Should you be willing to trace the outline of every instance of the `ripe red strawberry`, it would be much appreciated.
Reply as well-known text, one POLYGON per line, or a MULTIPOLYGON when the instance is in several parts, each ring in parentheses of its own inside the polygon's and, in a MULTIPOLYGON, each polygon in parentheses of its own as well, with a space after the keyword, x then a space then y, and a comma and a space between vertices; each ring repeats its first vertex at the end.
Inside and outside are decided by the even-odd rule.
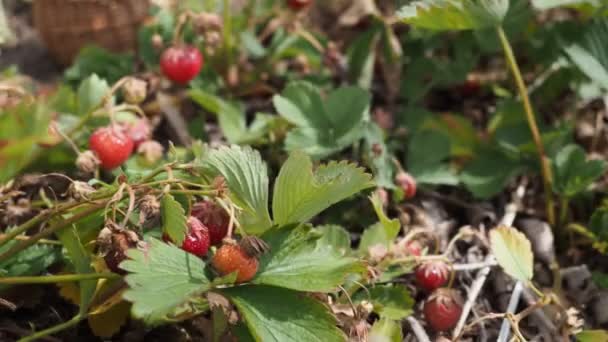
POLYGON ((461 96, 468 97, 470 97, 477 94, 481 89, 481 85, 479 81, 478 80, 468 79, 463 83, 458 86, 457 89, 461 96))
POLYGON ((431 292, 440 287, 444 285, 448 280, 450 274, 450 270, 447 264, 442 261, 431 261, 423 264, 417 267, 415 273, 416 278, 418 285, 427 291, 431 292))
POLYGON ((246 253, 244 249, 240 246, 235 244, 225 243, 216 252, 212 260, 212 264, 215 270, 223 276, 234 272, 238 272, 236 282, 239 283, 245 282, 251 280, 257 272, 259 265, 257 258, 246 253))
POLYGON ((199 219, 209 230, 210 241, 211 245, 219 245, 226 236, 228 229, 230 218, 227 212, 220 206, 214 202, 208 200, 206 201, 199 202, 193 205, 191 215, 199 219))
MULTIPOLYGON (((187 252, 195 255, 200 257, 204 257, 207 255, 210 245, 209 237, 209 233, 207 227, 202 224, 196 217, 190 216, 187 221, 188 231, 182 244, 181 249, 187 252)), ((170 237, 164 233, 163 240, 167 241, 171 241, 170 237)))
POLYGON ((409 199, 414 197, 416 195, 417 187, 415 179, 408 173, 403 171, 401 171, 396 174, 395 178, 395 182, 398 187, 403 191, 405 199, 409 199))
POLYGON ((424 304, 423 312, 426 320, 433 329, 437 331, 447 331, 455 326, 462 312, 462 299, 458 292, 454 290, 446 288, 441 288, 434 291, 424 304))
POLYGON ((162 53, 160 61, 161 70, 165 76, 174 82, 180 84, 186 84, 196 77, 203 65, 203 57, 199 50, 193 46, 185 45, 187 46, 174 46, 167 49, 162 53))
POLYGON ((99 160, 102 168, 109 170, 113 169, 123 164, 132 154, 134 147, 133 140, 120 129, 117 127, 105 127, 99 128, 90 136, 89 143, 90 150, 91 150, 95 153, 99 160))
POLYGON ((298 11, 303 9, 311 5, 313 1, 314 0, 288 0, 288 6, 293 10, 298 11))

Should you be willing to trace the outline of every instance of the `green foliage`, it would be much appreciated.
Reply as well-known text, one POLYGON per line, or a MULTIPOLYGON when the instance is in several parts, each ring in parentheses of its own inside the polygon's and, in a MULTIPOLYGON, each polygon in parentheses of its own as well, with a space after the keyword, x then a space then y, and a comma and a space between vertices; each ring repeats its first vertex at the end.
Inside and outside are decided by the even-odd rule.
MULTIPOLYGON (((75 227, 69 227, 71 228, 63 229, 56 233, 63 246, 66 250, 70 260, 74 267, 74 271, 80 274, 95 273, 95 271, 91 265, 91 259, 81 242, 75 227)), ((86 313, 95 293, 97 285, 97 280, 83 280, 79 282, 80 292, 80 302, 79 313, 82 314, 86 313)))
POLYGON ((385 318, 381 318, 381 319, 375 322, 370 331, 368 337, 369 341, 380 342, 400 342, 403 340, 401 322, 385 318))
POLYGON ((162 196, 161 204, 162 231, 168 235, 173 243, 177 246, 181 246, 187 233, 188 227, 184 209, 180 203, 176 201, 172 195, 167 193, 162 196))
POLYGON ((107 81, 94 74, 93 74, 82 82, 78 88, 77 94, 78 112, 81 115, 86 115, 101 105, 103 99, 110 88, 107 81))
POLYGON ((325 101, 321 97, 320 90, 311 84, 304 82, 292 82, 284 90, 282 94, 273 96, 273 103, 279 114, 296 127, 288 135, 285 143, 287 150, 302 150, 316 158, 322 158, 346 148, 362 137, 363 124, 369 115, 370 95, 362 89, 355 87, 343 87, 331 92, 325 101))
POLYGON ((205 273, 205 265, 202 260, 174 246, 152 238, 147 251, 143 251, 136 249, 129 250, 128 255, 130 259, 123 262, 120 266, 125 270, 130 272, 125 279, 130 288, 124 293, 124 298, 133 302, 132 313, 135 317, 142 319, 148 324, 158 324, 168 319, 178 306, 188 303, 196 299, 196 294, 201 294, 210 288, 210 282, 205 273))
POLYGON ((608 165, 602 160, 586 160, 586 153, 580 146, 572 144, 563 148, 555 157, 553 161, 554 185, 554 190, 562 196, 572 197, 584 191, 597 179, 604 174, 608 165))
POLYGON ((604 18, 595 20, 591 25, 587 26, 586 31, 579 43, 571 45, 565 48, 565 52, 574 64, 591 80, 604 89, 604 91, 608 90, 608 18, 604 18))
POLYGON ((249 147, 232 146, 228 147, 224 146, 217 149, 212 149, 203 159, 202 166, 214 175, 220 175, 225 179, 230 191, 230 198, 244 210, 239 219, 245 230, 252 233, 260 233, 271 227, 272 223, 268 210, 268 198, 269 182, 266 163, 261 158, 260 153, 249 147))
POLYGON ((608 331, 604 330, 584 330, 577 334, 576 335, 576 340, 579 342, 595 342, 604 341, 608 340, 608 331))
POLYGON ((267 135, 278 122, 278 118, 266 114, 258 113, 252 123, 247 127, 245 116, 242 110, 233 104, 226 101, 201 89, 194 89, 189 92, 192 99, 208 111, 217 115, 218 121, 223 133, 229 142, 235 144, 250 144, 258 142, 267 135))
POLYGON ((317 292, 329 292, 334 290, 343 283, 348 275, 364 272, 363 264, 356 258, 345 256, 335 247, 321 243, 321 234, 307 226, 301 225, 296 227, 280 228, 275 228, 265 233, 262 237, 271 247, 271 251, 260 258, 260 268, 252 283, 278 286, 300 291, 317 292))
POLYGON ((384 212, 381 201, 377 194, 375 194, 369 198, 380 221, 368 228, 363 232, 359 246, 359 251, 362 253, 367 253, 369 248, 378 244, 387 247, 392 243, 399 233, 401 226, 398 219, 389 219, 384 212))
POLYGON ((596 209, 592 215, 589 222, 589 230, 596 236, 599 241, 608 242, 608 203, 605 202, 604 204, 596 209))
MULTIPOLYGON (((52 265, 61 259, 61 254, 59 249, 54 246, 37 244, 24 250, 15 256, 7 260, 0 263, 0 276, 4 277, 27 276, 31 276, 36 275, 42 272, 48 267, 52 265)), ((4 253, 16 245, 19 241, 11 241, 0 247, 0 253, 4 253)), ((9 285, 0 285, 0 291, 9 287, 9 285)))
POLYGON ((335 318, 328 312, 324 305, 312 298, 292 290, 269 286, 241 286, 222 290, 221 294, 226 296, 234 303, 256 341, 273 342, 322 342, 343 341, 347 338, 336 326, 335 318))
POLYGON ((344 255, 348 255, 351 251, 351 240, 349 232, 341 226, 335 225, 322 225, 315 228, 321 233, 321 237, 318 243, 319 245, 330 246, 341 254, 344 255))
POLYGON ((399 285, 380 285, 369 289, 369 294, 365 291, 359 291, 353 300, 369 300, 374 307, 374 310, 380 317, 398 321, 403 319, 412 314, 415 301, 411 296, 406 287, 399 285))
POLYGON ((530 242, 524 234, 511 227, 502 226, 491 231, 490 234, 491 249, 499 264, 507 274, 516 279, 524 282, 528 282, 532 279, 533 273, 533 255, 530 242))
POLYGON ((403 7, 399 10, 398 15, 401 19, 408 23, 418 27, 435 30, 458 30, 479 29, 499 26, 502 22, 509 8, 509 0, 422 0, 415 1, 403 7))
POLYGON ((73 84, 77 84, 91 75, 97 75, 111 83, 114 83, 123 77, 132 73, 134 66, 134 60, 133 56, 126 54, 119 54, 108 51, 100 47, 94 46, 89 46, 82 49, 74 62, 65 72, 64 76, 67 81, 73 84))
POLYGON ((369 175, 355 165, 344 162, 332 162, 322 165, 313 170, 312 160, 302 152, 293 152, 281 169, 275 183, 273 202, 273 212, 276 225, 282 225, 307 221, 330 206, 369 187, 373 186, 369 175))
POLYGON ((500 151, 493 149, 482 149, 473 161, 467 164, 461 172, 460 179, 467 188, 475 196, 479 198, 489 198, 501 192, 509 180, 523 170, 522 164, 517 160, 511 158, 500 151))
POLYGON ((36 157, 41 149, 36 145, 48 136, 47 131, 50 120, 50 116, 47 108, 42 103, 22 103, 14 108, 0 108, 0 185, 11 179, 32 162, 32 159, 36 157))

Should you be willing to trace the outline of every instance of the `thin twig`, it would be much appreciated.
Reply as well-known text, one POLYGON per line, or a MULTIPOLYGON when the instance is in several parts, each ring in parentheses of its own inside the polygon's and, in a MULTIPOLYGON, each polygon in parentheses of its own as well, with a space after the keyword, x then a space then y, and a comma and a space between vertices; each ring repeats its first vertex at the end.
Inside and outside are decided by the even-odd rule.
MULTIPOLYGON (((477 299, 486 280, 491 270, 491 266, 486 266, 479 271, 469 290, 467 300, 463 306, 463 310, 453 334, 454 337, 459 336, 466 323, 469 314, 474 304, 477 299)), ((485 258, 485 262, 489 262, 495 258, 490 254, 485 258)))
POLYGON ((419 322, 412 316, 410 316, 406 318, 412 330, 412 331, 416 337, 418 342, 430 342, 430 339, 426 332, 419 322))
MULTIPOLYGON (((491 266, 490 263, 495 260, 494 256, 490 253, 485 257, 484 263, 488 263, 488 266, 483 267, 478 273, 469 290, 467 300, 463 307, 462 313, 456 326, 453 332, 453 336, 456 337, 460 335, 464 327, 471 310, 480 293, 483 286, 491 270, 491 266)), ((508 226, 512 226, 517 212, 517 204, 513 203, 508 203, 505 208, 505 213, 500 222, 503 225, 508 226)))
POLYGON ((458 264, 454 264, 451 268, 455 271, 471 271, 486 267, 490 267, 495 266, 498 264, 496 260, 493 257, 488 260, 481 262, 472 263, 458 264))
MULTIPOLYGON (((518 306, 524 287, 522 282, 518 281, 515 285, 511 296, 508 304, 507 313, 514 314, 518 306)), ((497 342, 506 342, 510 336, 511 328, 510 322, 507 319, 503 320, 497 342)))

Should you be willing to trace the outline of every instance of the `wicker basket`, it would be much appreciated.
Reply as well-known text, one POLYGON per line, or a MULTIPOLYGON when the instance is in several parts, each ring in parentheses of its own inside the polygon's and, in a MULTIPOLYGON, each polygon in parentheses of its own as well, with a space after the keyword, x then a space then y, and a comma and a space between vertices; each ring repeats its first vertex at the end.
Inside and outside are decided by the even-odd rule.
POLYGON ((71 63, 82 47, 90 44, 94 44, 116 52, 128 51, 136 47, 138 27, 147 16, 149 4, 148 0, 35 0, 33 6, 33 15, 35 25, 51 54, 60 64, 67 65, 71 63))

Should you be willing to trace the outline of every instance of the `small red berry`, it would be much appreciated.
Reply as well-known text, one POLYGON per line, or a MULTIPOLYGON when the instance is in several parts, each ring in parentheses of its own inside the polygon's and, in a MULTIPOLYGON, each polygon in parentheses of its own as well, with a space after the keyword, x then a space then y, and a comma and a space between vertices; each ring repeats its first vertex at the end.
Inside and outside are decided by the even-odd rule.
POLYGON ((89 143, 90 150, 91 150, 95 153, 99 160, 102 168, 109 170, 113 169, 123 164, 131 155, 134 148, 134 144, 132 139, 117 127, 103 127, 98 129, 90 136, 89 143))
POLYGON ((211 245, 219 245, 227 234, 230 218, 227 212, 219 205, 212 201, 202 201, 193 205, 191 215, 199 219, 209 230, 210 241, 211 245))
POLYGON ((466 80, 466 81, 458 86, 457 89, 461 96, 468 97, 470 97, 478 93, 481 89, 481 85, 479 81, 475 80, 466 80))
MULTIPOLYGON (((210 246, 209 239, 209 233, 207 227, 202 224, 196 217, 190 216, 187 221, 188 231, 182 244, 181 249, 196 256, 203 257, 207 255, 210 246)), ((164 234, 162 239, 168 242, 171 241, 170 237, 166 234, 164 234)))
POLYGON ((298 11, 303 9, 311 5, 313 1, 314 0, 288 0, 288 6, 293 10, 298 11))
POLYGON ((186 84, 196 77, 203 65, 203 57, 199 50, 193 46, 174 46, 168 48, 162 53, 160 61, 161 70, 165 76, 174 82, 180 84, 186 84))
POLYGON ((212 260, 212 265, 217 272, 223 276, 237 271, 237 277, 236 282, 239 283, 245 282, 251 280, 257 272, 259 265, 257 258, 253 256, 248 255, 242 247, 234 244, 226 243, 217 250, 212 260))
POLYGON ((427 291, 431 292, 447 283, 450 274, 450 270, 447 264, 441 261, 431 261, 423 264, 417 267, 415 273, 416 278, 418 285, 427 291))
POLYGON ((395 182, 398 187, 403 191, 405 199, 409 199, 414 197, 416 195, 417 187, 415 179, 408 173, 403 171, 401 171, 396 174, 395 178, 395 182))
POLYGON ((424 304, 423 312, 426 320, 433 329, 437 331, 446 331, 454 327, 458 321, 460 316, 462 313, 462 297, 454 290, 445 288, 441 288, 434 291, 424 304))

